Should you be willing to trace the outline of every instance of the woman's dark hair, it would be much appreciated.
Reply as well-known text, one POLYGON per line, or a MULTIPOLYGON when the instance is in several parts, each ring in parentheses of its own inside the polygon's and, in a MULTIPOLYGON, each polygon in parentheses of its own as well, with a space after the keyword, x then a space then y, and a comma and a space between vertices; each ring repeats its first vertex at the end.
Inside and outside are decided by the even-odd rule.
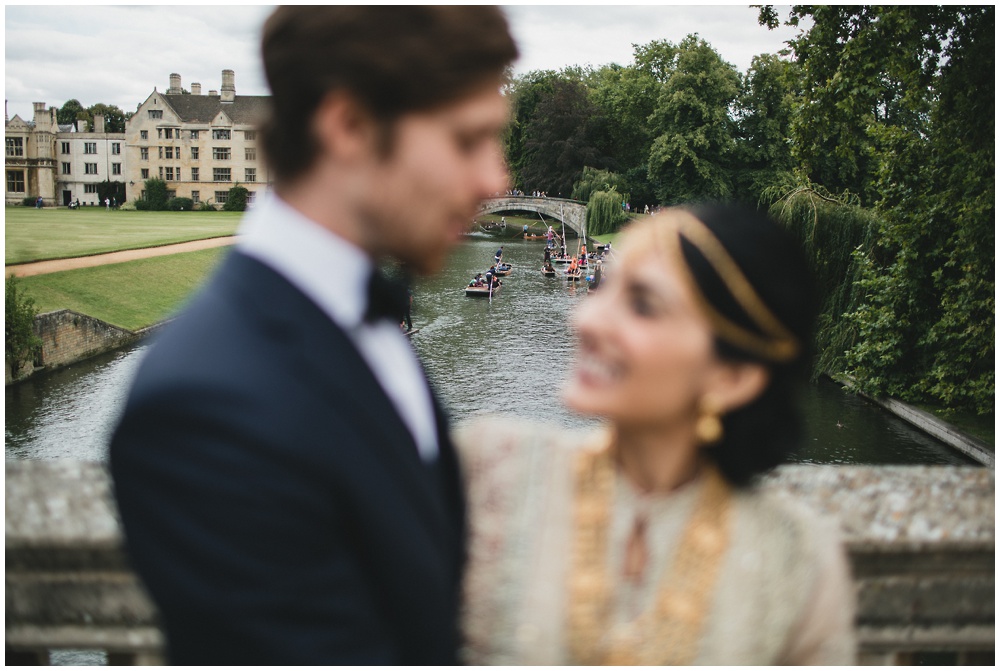
MULTIPOLYGON (((704 448, 729 483, 740 486, 748 484, 759 474, 785 461, 801 440, 801 419, 797 404, 800 388, 808 379, 812 357, 813 333, 818 306, 813 275, 799 243, 769 217, 753 209, 733 204, 702 204, 685 209, 703 224, 721 244, 764 304, 797 344, 794 354, 771 356, 723 337, 716 337, 717 353, 725 360, 761 363, 770 373, 769 384, 758 399, 722 417, 724 435, 720 441, 704 448)), ((682 236, 681 248, 687 265, 705 301, 724 318, 752 333, 767 337, 766 331, 743 302, 735 298, 715 264, 694 244, 682 236)))
POLYGON ((312 138, 311 121, 320 102, 329 91, 344 90, 354 96, 383 128, 386 154, 391 146, 391 124, 404 113, 427 110, 456 101, 493 80, 499 82, 505 69, 518 55, 504 15, 498 8, 486 6, 380 6, 280 6, 265 23, 262 41, 263 65, 272 94, 270 114, 262 129, 264 150, 275 182, 287 182, 307 170, 316 159, 318 143, 312 138))

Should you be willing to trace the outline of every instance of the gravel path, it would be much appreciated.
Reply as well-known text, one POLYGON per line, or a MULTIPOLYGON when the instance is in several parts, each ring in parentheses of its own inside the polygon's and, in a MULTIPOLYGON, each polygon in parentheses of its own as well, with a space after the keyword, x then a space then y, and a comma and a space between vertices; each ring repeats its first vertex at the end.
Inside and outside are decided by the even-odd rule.
POLYGON ((237 240, 236 235, 146 248, 120 251, 81 257, 41 261, 32 263, 9 265, 5 266, 5 276, 15 275, 23 277, 124 262, 140 259, 231 245, 237 240))

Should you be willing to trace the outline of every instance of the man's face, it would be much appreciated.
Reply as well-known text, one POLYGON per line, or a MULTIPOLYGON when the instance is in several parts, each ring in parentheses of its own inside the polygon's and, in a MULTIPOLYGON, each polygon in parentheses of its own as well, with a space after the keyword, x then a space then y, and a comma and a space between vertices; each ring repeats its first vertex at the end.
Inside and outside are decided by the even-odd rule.
POLYGON ((391 131, 391 150, 387 156, 374 158, 365 183, 368 187, 359 199, 359 210, 370 250, 378 256, 391 256, 405 263, 417 274, 432 274, 441 269, 451 248, 458 243, 478 210, 482 200, 506 189, 508 180, 500 139, 509 118, 508 103, 499 91, 499 85, 489 85, 459 101, 431 111, 407 114, 397 121, 391 131))

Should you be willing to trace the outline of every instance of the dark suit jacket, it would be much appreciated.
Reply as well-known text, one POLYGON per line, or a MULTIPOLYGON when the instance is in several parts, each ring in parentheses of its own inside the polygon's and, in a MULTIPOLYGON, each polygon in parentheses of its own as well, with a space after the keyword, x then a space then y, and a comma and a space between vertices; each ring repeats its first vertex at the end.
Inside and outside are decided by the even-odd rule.
POLYGON ((437 401, 440 456, 435 466, 422 463, 410 433, 346 334, 285 279, 257 261, 234 251, 192 303, 157 337, 143 362, 111 444, 111 469, 131 560, 161 611, 171 664, 447 664, 455 662, 460 579, 464 554, 464 510, 455 454, 437 401))

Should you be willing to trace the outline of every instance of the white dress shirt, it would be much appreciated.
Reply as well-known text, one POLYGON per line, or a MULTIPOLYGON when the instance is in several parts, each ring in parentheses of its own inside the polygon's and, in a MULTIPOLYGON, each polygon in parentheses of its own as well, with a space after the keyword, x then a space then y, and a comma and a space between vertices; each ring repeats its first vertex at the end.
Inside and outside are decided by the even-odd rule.
POLYGON ((375 264, 361 249, 311 220, 271 193, 244 217, 239 229, 237 247, 241 252, 260 261, 280 274, 318 305, 325 314, 346 332, 365 360, 413 436, 423 461, 433 461, 438 454, 438 440, 431 393, 415 353, 399 325, 386 320, 368 324, 363 319, 367 306, 367 284, 375 264))

